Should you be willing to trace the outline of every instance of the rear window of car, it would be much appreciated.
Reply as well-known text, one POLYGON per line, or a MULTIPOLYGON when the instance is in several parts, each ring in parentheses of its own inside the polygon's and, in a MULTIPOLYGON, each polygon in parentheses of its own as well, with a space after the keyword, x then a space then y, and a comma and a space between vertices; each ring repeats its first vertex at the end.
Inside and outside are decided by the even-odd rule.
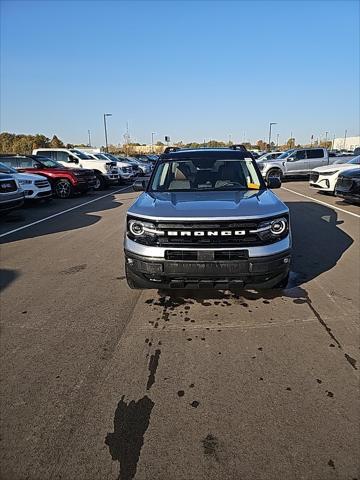
POLYGON ((307 158, 322 158, 324 157, 324 153, 323 149, 310 149, 312 150, 307 150, 307 158))

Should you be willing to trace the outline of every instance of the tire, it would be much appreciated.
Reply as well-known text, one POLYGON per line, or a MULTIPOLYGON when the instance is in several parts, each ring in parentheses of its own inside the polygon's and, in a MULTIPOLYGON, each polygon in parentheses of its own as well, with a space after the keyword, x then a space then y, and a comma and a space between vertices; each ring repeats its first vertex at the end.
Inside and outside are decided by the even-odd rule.
POLYGON ((282 171, 279 169, 270 169, 266 174, 266 181, 268 181, 270 177, 275 177, 280 179, 281 182, 283 179, 282 171))
POLYGON ((54 192, 57 197, 60 198, 64 199, 69 198, 73 195, 73 189, 72 185, 70 181, 66 179, 60 179, 55 183, 54 188, 54 192))
POLYGON ((106 187, 106 183, 102 175, 96 173, 96 182, 94 186, 94 191, 104 190, 106 187))
POLYGON ((289 272, 285 277, 276 284, 273 288, 278 289, 285 289, 287 287, 289 280, 289 272))

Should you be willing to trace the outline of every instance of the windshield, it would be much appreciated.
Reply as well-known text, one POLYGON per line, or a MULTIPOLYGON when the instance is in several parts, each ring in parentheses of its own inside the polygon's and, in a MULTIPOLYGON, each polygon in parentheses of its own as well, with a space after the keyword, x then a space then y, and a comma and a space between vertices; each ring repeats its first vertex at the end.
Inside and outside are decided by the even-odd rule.
POLYGON ((251 159, 225 159, 203 158, 201 159, 191 159, 172 161, 165 161, 158 164, 149 186, 149 191, 160 192, 187 191, 195 192, 198 191, 233 190, 258 190, 265 187, 262 180, 258 175, 254 165, 251 159))
POLYGON ((97 153, 93 155, 95 156, 95 157, 101 160, 105 160, 107 161, 109 160, 105 155, 100 153, 97 153))
POLYGON ((105 155, 107 159, 108 160, 115 161, 115 162, 119 161, 118 158, 111 154, 107 153, 105 154, 107 155, 105 155))
POLYGON ((360 164, 360 155, 356 157, 355 157, 347 162, 349 164, 360 164))
POLYGON ((75 149, 71 149, 70 151, 75 154, 78 158, 82 159, 83 160, 90 159, 92 158, 79 150, 75 149))
POLYGON ((13 174, 14 173, 19 173, 14 168, 6 166, 5 164, 1 163, 0 164, 0 173, 9 173, 13 174))
POLYGON ((295 150, 296 149, 292 149, 282 153, 282 154, 277 157, 278 159, 282 159, 286 158, 292 154, 295 150))
POLYGON ((67 169, 63 165, 55 161, 45 157, 41 157, 41 159, 36 158, 36 162, 40 162, 40 166, 44 166, 48 168, 67 169))

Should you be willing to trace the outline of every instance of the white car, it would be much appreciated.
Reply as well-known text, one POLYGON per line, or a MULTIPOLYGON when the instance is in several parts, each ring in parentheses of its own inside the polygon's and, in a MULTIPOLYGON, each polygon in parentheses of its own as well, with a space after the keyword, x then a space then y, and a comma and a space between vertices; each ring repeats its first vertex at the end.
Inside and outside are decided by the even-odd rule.
POLYGON ((17 170, 2 163, 0 163, 0 173, 11 174, 15 178, 17 182, 23 190, 24 195, 26 200, 48 200, 52 198, 52 188, 48 180, 43 176, 34 174, 24 173, 19 173, 17 170))
POLYGON ((312 170, 310 174, 310 187, 319 190, 334 193, 337 180, 340 173, 344 171, 356 168, 360 168, 360 156, 357 156, 348 161, 344 163, 344 159, 340 161, 341 163, 336 162, 330 165, 319 167, 312 170))

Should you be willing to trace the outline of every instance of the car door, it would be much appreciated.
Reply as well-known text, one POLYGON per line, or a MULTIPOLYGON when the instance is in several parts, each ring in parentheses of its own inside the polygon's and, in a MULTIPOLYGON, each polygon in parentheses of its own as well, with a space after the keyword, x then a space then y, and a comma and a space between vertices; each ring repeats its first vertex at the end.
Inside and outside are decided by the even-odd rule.
POLYGON ((315 147, 314 149, 310 149, 306 150, 306 154, 308 162, 308 168, 310 172, 314 168, 323 166, 327 164, 327 158, 325 157, 325 153, 324 149, 320 148, 316 149, 315 147))
POLYGON ((305 150, 297 150, 291 154, 286 160, 286 173, 289 175, 300 175, 308 173, 308 163, 305 150))

